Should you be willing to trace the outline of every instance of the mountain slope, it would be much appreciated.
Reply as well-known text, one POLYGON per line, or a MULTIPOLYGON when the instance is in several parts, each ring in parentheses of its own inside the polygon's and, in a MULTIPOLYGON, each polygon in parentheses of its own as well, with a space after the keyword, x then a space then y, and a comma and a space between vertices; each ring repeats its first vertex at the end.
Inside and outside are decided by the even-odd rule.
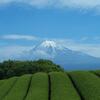
POLYGON ((65 69, 99 69, 100 67, 99 68, 100 64, 100 59, 81 52, 71 50, 63 46, 61 45, 63 44, 57 44, 56 42, 52 41, 43 41, 43 42, 38 45, 37 45, 31 50, 23 53, 20 58, 22 60, 33 60, 44 59, 48 59, 53 61, 58 64, 62 65, 65 69))

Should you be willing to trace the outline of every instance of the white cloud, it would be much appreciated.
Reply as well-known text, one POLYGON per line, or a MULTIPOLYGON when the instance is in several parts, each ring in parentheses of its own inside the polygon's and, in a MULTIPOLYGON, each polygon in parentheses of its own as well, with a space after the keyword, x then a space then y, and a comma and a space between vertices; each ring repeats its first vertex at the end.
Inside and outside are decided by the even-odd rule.
POLYGON ((28 35, 22 35, 12 34, 10 35, 4 35, 0 37, 0 39, 4 39, 15 40, 34 40, 38 39, 34 36, 28 35))
POLYGON ((99 8, 100 6, 100 0, 0 0, 0 4, 6 4, 14 2, 19 3, 27 3, 25 4, 31 5, 37 7, 44 7, 49 6, 58 7, 62 7, 75 8, 90 9, 95 8, 99 8))
POLYGON ((73 50, 82 52, 90 55, 96 57, 100 57, 100 44, 84 44, 78 43, 80 44, 77 43, 73 43, 75 44, 67 45, 67 47, 73 50))
POLYGON ((60 0, 63 6, 73 7, 82 8, 87 8, 85 9, 91 8, 95 8, 99 6, 100 6, 100 0, 60 0))
POLYGON ((17 3, 22 3, 26 4, 37 7, 43 7, 48 5, 49 4, 49 0, 0 0, 0 3, 1 5, 4 4, 17 3))
POLYGON ((33 48, 35 46, 25 46, 15 45, 13 46, 0 46, 0 61, 3 60, 12 59, 10 58, 15 58, 19 57, 22 52, 27 51, 33 48))
MULTIPOLYGON (((82 39, 78 41, 71 39, 52 39, 55 41, 59 44, 60 44, 72 50, 79 51, 90 55, 96 57, 100 57, 100 44, 98 43, 99 44, 95 43, 84 43, 81 41, 86 41, 90 39, 91 38, 85 37, 82 38, 82 39)), ((93 40, 95 37, 91 40, 93 41, 93 40)))

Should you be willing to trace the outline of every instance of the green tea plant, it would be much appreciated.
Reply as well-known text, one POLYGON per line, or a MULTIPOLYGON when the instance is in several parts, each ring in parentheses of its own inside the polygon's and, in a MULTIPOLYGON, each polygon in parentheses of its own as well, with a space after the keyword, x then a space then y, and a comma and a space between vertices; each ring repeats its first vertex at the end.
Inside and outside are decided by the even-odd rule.
POLYGON ((2 85, 1 84, 0 91, 0 100, 2 100, 2 98, 3 98, 7 95, 14 85, 17 79, 17 77, 12 77, 14 78, 11 78, 7 80, 6 79, 2 85))
POLYGON ((68 76, 64 73, 60 72, 52 72, 50 73, 51 85, 51 100, 81 100, 80 97, 76 91, 71 81, 68 76))
POLYGON ((3 100, 23 100, 25 96, 27 93, 28 88, 31 77, 31 75, 26 75, 19 77, 16 83, 9 93, 8 94, 3 100))
POLYGON ((79 90, 81 94, 84 99, 85 100, 100 100, 100 78, 94 74, 90 72, 84 72, 86 71, 81 72, 83 71, 80 71, 76 72, 72 72, 68 74, 72 77, 72 79, 76 85, 79 90))
POLYGON ((29 91, 27 95, 26 100, 48 100, 48 90, 49 92, 48 87, 49 87, 48 84, 48 75, 45 73, 37 73, 33 75, 32 78, 32 79, 29 91))

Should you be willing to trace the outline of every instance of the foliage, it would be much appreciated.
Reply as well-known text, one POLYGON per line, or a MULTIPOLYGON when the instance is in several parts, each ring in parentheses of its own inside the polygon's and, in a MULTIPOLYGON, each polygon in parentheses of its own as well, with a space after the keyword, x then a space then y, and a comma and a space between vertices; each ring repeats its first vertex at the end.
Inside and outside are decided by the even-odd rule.
POLYGON ((99 76, 100 76, 100 70, 95 70, 97 71, 91 71, 94 73, 99 76))
POLYGON ((10 61, 5 61, 2 63, 0 63, 0 79, 8 78, 14 76, 19 76, 25 74, 32 74, 38 72, 44 72, 48 73, 54 71, 63 71, 63 70, 60 66, 53 63, 52 61, 46 60, 31 61, 14 61, 8 60, 10 61))
MULTIPOLYGON (((0 87, 0 100, 2 100, 2 97, 3 99, 14 85, 17 79, 18 78, 14 77, 12 78, 11 78, 7 80, 2 80, 4 81, 2 85, 0 87)), ((2 81, 1 79, 0 83, 2 81)))
POLYGON ((100 100, 100 78, 94 74, 90 72, 88 72, 82 71, 84 72, 80 71, 76 71, 78 72, 71 72, 69 73, 72 78, 72 79, 76 85, 80 92, 80 93, 82 96, 84 100, 100 100))
POLYGON ((3 100, 23 100, 27 93, 28 87, 31 79, 31 75, 23 75, 25 76, 21 76, 20 79, 19 77, 16 83, 12 89, 11 88, 11 92, 10 90, 8 94, 3 100))
POLYGON ((48 100, 48 93, 49 89, 47 88, 49 87, 48 84, 49 86, 48 81, 48 75, 45 73, 38 73, 33 75, 30 87, 28 94, 26 98, 26 100, 48 100))
POLYGON ((36 73, 32 75, 24 75, 20 77, 15 77, 3 80, 0 80, 0 100, 100 100, 100 78, 94 74, 90 72, 86 71, 78 71, 74 72, 68 72, 67 74, 63 72, 54 72, 46 73, 42 72, 36 73))
POLYGON ((66 99, 71 100, 81 100, 80 97, 76 91, 71 81, 68 76, 64 73, 58 72, 52 72, 50 73, 51 85, 51 100, 68 100, 66 99))

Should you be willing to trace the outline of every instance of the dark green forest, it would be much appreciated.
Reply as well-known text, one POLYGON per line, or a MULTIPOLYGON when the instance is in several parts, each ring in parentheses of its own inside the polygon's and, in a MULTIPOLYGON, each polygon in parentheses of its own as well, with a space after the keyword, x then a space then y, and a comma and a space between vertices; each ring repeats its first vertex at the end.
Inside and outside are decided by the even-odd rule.
POLYGON ((46 72, 47 73, 55 71, 63 71, 63 67, 62 69, 61 66, 54 64, 52 61, 48 60, 43 60, 41 59, 37 61, 15 61, 11 60, 5 61, 1 63, 0 64, 0 79, 4 79, 14 76, 20 76, 26 74, 33 74, 37 72, 46 72))

